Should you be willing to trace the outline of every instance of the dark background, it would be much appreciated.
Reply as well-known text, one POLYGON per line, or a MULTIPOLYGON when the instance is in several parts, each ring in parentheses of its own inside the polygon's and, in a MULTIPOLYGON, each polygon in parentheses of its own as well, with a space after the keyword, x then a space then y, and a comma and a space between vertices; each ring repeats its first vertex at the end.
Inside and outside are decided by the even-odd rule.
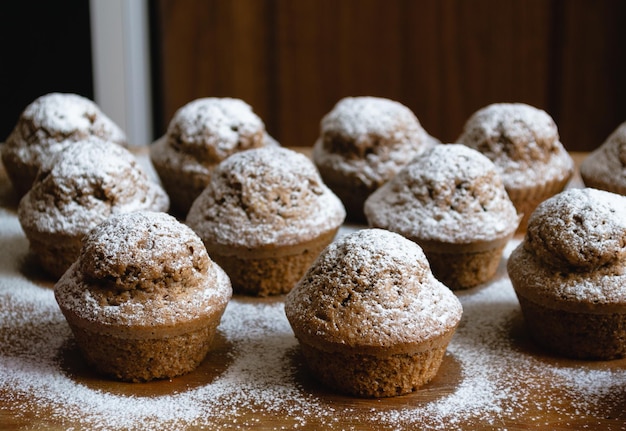
MULTIPOLYGON (((429 133, 448 143, 457 138, 466 119, 476 110, 492 102, 525 102, 545 110, 557 121, 563 143, 569 150, 588 151, 598 146, 626 117, 626 2, 619 0, 340 0, 156 0, 150 2, 154 99, 154 137, 162 134, 176 109, 193 99, 206 96, 230 96, 245 99, 264 120, 270 133, 286 146, 311 146, 317 136, 320 120, 342 96, 371 95, 398 100, 413 110, 429 133)), ((45 1, 27 0, 0 3, 0 56, 0 142, 6 138, 24 107, 38 96, 53 91, 74 92, 93 99, 88 0, 45 1)))

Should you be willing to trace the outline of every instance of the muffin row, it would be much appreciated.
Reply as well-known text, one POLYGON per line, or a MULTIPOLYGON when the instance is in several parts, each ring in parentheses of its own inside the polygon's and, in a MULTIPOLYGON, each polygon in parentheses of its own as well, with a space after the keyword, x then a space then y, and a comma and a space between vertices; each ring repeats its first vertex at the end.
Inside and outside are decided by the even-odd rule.
MULTIPOLYGON (((497 164, 498 157, 508 160, 507 165, 542 166, 540 172, 559 174, 538 189, 556 192, 571 176, 571 159, 551 136, 557 130, 544 114, 525 105, 494 105, 469 120, 465 130, 473 143, 488 135, 483 145, 440 144, 412 122, 415 116, 395 102, 374 98, 348 98, 340 102, 324 120, 321 133, 335 131, 316 143, 313 160, 281 147, 262 129, 247 105, 236 100, 207 98, 180 109, 161 142, 152 147, 152 159, 167 193, 151 182, 124 148, 101 138, 74 139, 82 145, 64 143, 51 163, 45 162, 17 211, 33 250, 50 271, 64 274, 54 288, 60 305, 88 361, 99 370, 127 381, 169 377, 191 370, 204 356, 232 291, 260 295, 287 293, 285 311, 312 371, 329 386, 360 396, 391 396, 411 392, 433 378, 463 312, 452 290, 472 287, 491 279, 500 261, 503 248, 519 226, 521 218, 497 164), (371 228, 330 242, 347 215, 343 204, 325 183, 322 163, 313 164, 322 152, 335 150, 344 157, 352 147, 359 151, 346 159, 362 159, 354 171, 369 172, 383 165, 398 170, 367 193, 360 210, 371 228), (28 225, 27 219, 44 220, 45 229, 64 233, 70 224, 89 219, 94 224, 76 235, 79 250, 58 268, 51 265, 68 252, 59 245, 71 243, 50 233, 40 234, 37 222, 28 225), (166 214, 168 197, 182 197, 178 213, 185 212, 186 226, 166 214), (181 321, 159 313, 182 301, 191 306, 174 314, 190 317, 181 321), (412 136, 419 136, 418 155, 395 150, 412 136), (182 187, 182 178, 190 178, 195 187, 182 187), (182 357, 162 354, 172 351, 183 351, 182 357), (168 176, 158 163, 169 164, 168 176), (349 141, 352 132, 361 140, 349 141), (102 341, 114 337, 115 344, 102 341)), ((623 261, 623 228, 618 221, 601 234, 620 243, 588 271, 623 261)), ((621 197, 604 199, 589 191, 590 212, 563 211, 582 225, 595 208, 595 200, 612 204, 606 213, 623 218, 621 197)), ((509 261, 509 270, 525 314, 531 317, 522 286, 533 277, 516 278, 515 253, 509 261)), ((580 357, 606 358, 623 356, 623 347, 600 351, 580 357)), ((536 228, 562 222, 537 216, 529 225, 528 238, 536 228)), ((570 265, 560 271, 566 274, 585 272, 570 265)), ((601 330, 609 324, 602 320, 594 329, 601 330)), ((593 335, 579 344, 592 345, 593 335)), ((585 241, 592 228, 579 235, 585 241)), ((608 309, 620 311, 620 302, 608 309)))

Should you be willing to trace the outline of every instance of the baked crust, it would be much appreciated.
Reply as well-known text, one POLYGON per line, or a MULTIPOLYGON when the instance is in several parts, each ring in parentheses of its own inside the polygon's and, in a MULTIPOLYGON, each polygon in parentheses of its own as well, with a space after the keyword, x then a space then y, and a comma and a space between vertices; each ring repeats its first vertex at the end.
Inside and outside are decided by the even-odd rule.
POLYGON ((42 168, 32 187, 21 200, 18 207, 18 218, 29 241, 31 250, 38 258, 45 270, 58 279, 78 256, 82 239, 91 229, 114 214, 142 210, 167 211, 170 199, 160 186, 149 179, 147 174, 128 150, 111 142, 91 138, 71 145, 56 154, 48 168, 42 168))
POLYGON ((55 298, 74 333, 80 348, 89 362, 102 372, 123 380, 145 380, 170 377, 190 371, 204 358, 232 292, 230 281, 222 269, 210 259, 201 241, 192 230, 165 213, 139 211, 112 217, 94 229, 85 239, 80 257, 55 285, 55 298))
POLYGON ((574 167, 573 160, 562 145, 555 122, 545 111, 522 103, 494 103, 478 110, 467 120, 457 142, 478 150, 494 162, 510 197, 519 213, 523 215, 518 231, 524 232, 530 215, 538 203, 563 190, 573 173, 574 167))
POLYGON ((462 309, 459 301, 449 289, 433 277, 426 258, 418 245, 397 234, 381 229, 364 229, 339 239, 325 249, 292 291, 285 298, 285 312, 309 365, 320 379, 336 389, 362 396, 391 396, 412 391, 434 376, 449 342, 461 318, 462 309), (358 378, 344 380, 342 376, 359 374, 358 378), (427 364, 419 362, 428 358, 427 364))
POLYGON ((322 118, 320 125, 320 135, 314 145, 312 157, 324 181, 340 198, 348 210, 348 218, 355 221, 363 221, 363 203, 371 193, 395 175, 406 163, 429 147, 439 142, 425 131, 417 118, 411 110, 398 102, 378 97, 346 97, 337 102, 333 109, 322 118))
POLYGON ((19 196, 24 195, 30 188, 40 168, 46 167, 55 154, 73 143, 94 137, 124 146, 128 145, 125 133, 90 100, 76 94, 50 93, 37 98, 25 108, 2 148, 2 158, 7 174, 19 196))

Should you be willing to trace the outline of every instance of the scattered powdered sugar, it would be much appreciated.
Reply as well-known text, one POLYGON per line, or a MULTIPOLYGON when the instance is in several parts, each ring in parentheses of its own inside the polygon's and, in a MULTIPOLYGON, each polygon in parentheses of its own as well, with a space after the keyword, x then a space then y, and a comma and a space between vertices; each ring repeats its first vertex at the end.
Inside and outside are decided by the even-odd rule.
MULTIPOLYGON (((515 428, 516 422, 547 428, 556 423, 562 427, 593 427, 600 419, 624 418, 626 372, 622 362, 609 362, 602 367, 594 363, 549 359, 526 342, 520 324, 519 307, 502 265, 494 282, 458 295, 464 307, 464 315, 437 377, 421 391, 395 399, 363 400, 332 394, 310 380, 298 355, 298 345, 286 319, 281 299, 234 298, 228 306, 219 329, 226 359, 213 378, 195 385, 152 395, 141 392, 148 384, 125 384, 126 392, 121 393, 105 382, 96 388, 78 379, 61 358, 71 340, 71 334, 56 304, 50 287, 23 273, 28 244, 13 213, 0 209, 0 353, 0 412, 17 423, 38 427, 50 425, 67 429, 247 429, 257 426, 266 429, 358 429, 364 427, 382 429, 419 429, 470 428, 477 425, 496 428, 515 428), (552 423, 546 423, 544 412, 549 413, 552 423)), ((351 231, 344 228, 340 235, 351 231)), ((621 428, 616 420, 614 429, 621 428)))

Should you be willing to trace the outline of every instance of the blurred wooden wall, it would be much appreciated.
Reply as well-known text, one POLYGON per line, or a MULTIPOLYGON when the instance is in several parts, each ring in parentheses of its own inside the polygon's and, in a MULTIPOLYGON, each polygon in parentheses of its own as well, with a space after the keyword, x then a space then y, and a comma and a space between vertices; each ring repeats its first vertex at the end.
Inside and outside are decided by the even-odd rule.
POLYGON ((492 102, 524 102, 545 109, 557 122, 563 143, 571 151, 591 150, 601 143, 626 117, 626 2, 619 0, 294 0, 160 0, 154 4, 153 18, 157 134, 162 134, 176 109, 195 98, 209 96, 233 96, 247 101, 265 122, 268 130, 285 146, 311 146, 318 136, 320 118, 343 96, 372 95, 398 100, 412 109, 428 132, 447 143, 456 140, 466 119, 476 110, 492 102))

